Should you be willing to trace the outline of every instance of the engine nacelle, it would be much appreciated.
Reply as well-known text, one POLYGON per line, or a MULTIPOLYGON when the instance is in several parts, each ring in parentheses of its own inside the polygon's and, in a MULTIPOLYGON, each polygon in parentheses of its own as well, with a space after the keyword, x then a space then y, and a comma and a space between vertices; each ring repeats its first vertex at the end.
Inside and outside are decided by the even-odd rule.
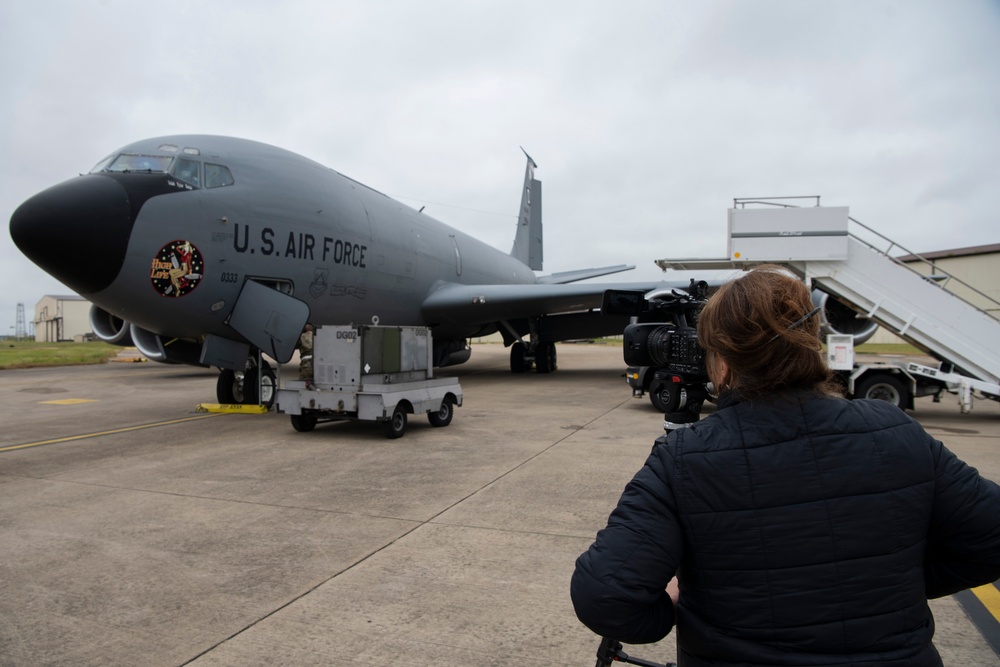
POLYGON ((877 322, 863 316, 821 290, 815 289, 812 293, 812 300, 814 305, 822 308, 821 315, 821 331, 825 334, 835 334, 852 335, 854 344, 859 345, 870 339, 875 333, 878 328, 877 322))
POLYGON ((433 362, 435 367, 444 367, 462 364, 469 360, 471 356, 471 348, 465 339, 454 341, 433 341, 433 362))
POLYGON ((130 333, 130 324, 95 305, 92 305, 89 315, 89 320, 93 333, 102 341, 121 346, 132 346, 133 342, 130 333))
POLYGON ((131 324, 130 329, 131 338, 136 348, 148 359, 162 363, 196 365, 201 365, 201 345, 195 342, 181 339, 165 339, 161 336, 131 324))

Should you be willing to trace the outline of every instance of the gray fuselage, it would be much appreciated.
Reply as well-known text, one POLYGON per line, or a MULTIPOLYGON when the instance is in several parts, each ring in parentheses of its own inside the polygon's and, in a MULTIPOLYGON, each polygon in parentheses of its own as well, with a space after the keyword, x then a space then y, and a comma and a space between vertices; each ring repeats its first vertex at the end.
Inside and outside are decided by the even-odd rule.
MULTIPOLYGON (((439 284, 528 284, 536 282, 535 273, 519 260, 315 162, 288 151, 248 140, 198 135, 155 138, 124 146, 90 173, 44 191, 21 207, 12 219, 11 230, 23 251, 46 270, 111 314, 161 336, 197 340, 208 334, 239 339, 226 322, 245 280, 252 279, 283 291, 308 304, 314 324, 397 324, 437 326, 424 318, 420 304, 439 284), (100 197, 115 199, 126 196, 128 211, 123 214, 121 202, 109 202, 109 218, 127 216, 132 224, 119 220, 103 226, 100 197), (73 246, 77 261, 67 261, 65 249, 53 256, 43 234, 73 246), (107 190, 93 202, 69 202, 79 191, 107 190), (65 219, 53 220, 48 204, 62 196, 65 219), (228 171, 230 184, 212 186, 209 180, 222 166, 228 171), (115 168, 115 156, 129 156, 128 169, 115 168), (117 180, 122 191, 108 184, 96 185, 96 180, 117 180), (195 172, 181 174, 178 159, 195 172), (136 162, 145 155, 160 162, 136 162), (111 280, 94 279, 100 273, 111 280), (95 274, 94 263, 103 267, 95 274)), ((484 326, 447 324, 434 330, 435 338, 456 339, 474 335, 484 326)))

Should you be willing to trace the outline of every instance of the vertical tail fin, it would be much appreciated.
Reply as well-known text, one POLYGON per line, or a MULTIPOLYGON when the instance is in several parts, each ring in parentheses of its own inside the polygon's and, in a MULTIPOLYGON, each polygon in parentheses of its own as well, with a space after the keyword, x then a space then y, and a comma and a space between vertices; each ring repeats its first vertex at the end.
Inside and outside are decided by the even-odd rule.
POLYGON ((511 255, 524 263, 533 270, 541 270, 543 263, 542 219, 542 211, 541 182, 534 178, 534 170, 538 166, 522 148, 527 160, 516 234, 511 255))

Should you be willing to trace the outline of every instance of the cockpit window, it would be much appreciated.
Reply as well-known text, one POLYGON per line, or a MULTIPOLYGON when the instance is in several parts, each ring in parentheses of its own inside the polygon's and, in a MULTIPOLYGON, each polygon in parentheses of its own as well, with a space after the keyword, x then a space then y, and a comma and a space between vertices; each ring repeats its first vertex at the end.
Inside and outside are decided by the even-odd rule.
POLYGON ((226 166, 207 163, 205 165, 205 182, 207 188, 213 188, 233 185, 235 181, 230 171, 226 166))
POLYGON ((201 163, 197 161, 184 158, 177 158, 173 167, 172 172, 175 177, 184 182, 197 188, 201 188, 201 176, 200 178, 201 163))
POLYGON ((112 155, 105 158, 92 168, 89 173, 93 174, 105 171, 110 163, 116 156, 112 155))
POLYGON ((155 173, 165 173, 168 171, 173 158, 165 156, 156 156, 125 154, 121 154, 102 170, 114 173, 130 173, 134 172, 155 173))
MULTIPOLYGON (((233 185, 235 180, 229 168, 223 165, 204 163, 204 173, 202 173, 202 162, 186 156, 198 153, 197 149, 184 149, 178 157, 168 156, 157 156, 130 154, 120 154, 106 158, 97 164, 89 173, 109 172, 114 173, 168 173, 188 186, 187 189, 206 187, 215 188, 233 185)), ((164 145, 159 148, 168 152, 173 147, 164 145)))

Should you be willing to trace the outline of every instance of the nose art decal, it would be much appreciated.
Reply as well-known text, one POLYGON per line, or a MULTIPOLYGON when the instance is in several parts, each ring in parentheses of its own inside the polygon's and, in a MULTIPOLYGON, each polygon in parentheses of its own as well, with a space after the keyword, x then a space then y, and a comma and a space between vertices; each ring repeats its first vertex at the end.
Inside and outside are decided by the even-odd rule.
POLYGON ((154 289, 164 297, 181 297, 195 289, 202 279, 204 264, 202 256, 198 248, 188 241, 182 240, 175 240, 162 247, 152 261, 150 277, 154 289))

